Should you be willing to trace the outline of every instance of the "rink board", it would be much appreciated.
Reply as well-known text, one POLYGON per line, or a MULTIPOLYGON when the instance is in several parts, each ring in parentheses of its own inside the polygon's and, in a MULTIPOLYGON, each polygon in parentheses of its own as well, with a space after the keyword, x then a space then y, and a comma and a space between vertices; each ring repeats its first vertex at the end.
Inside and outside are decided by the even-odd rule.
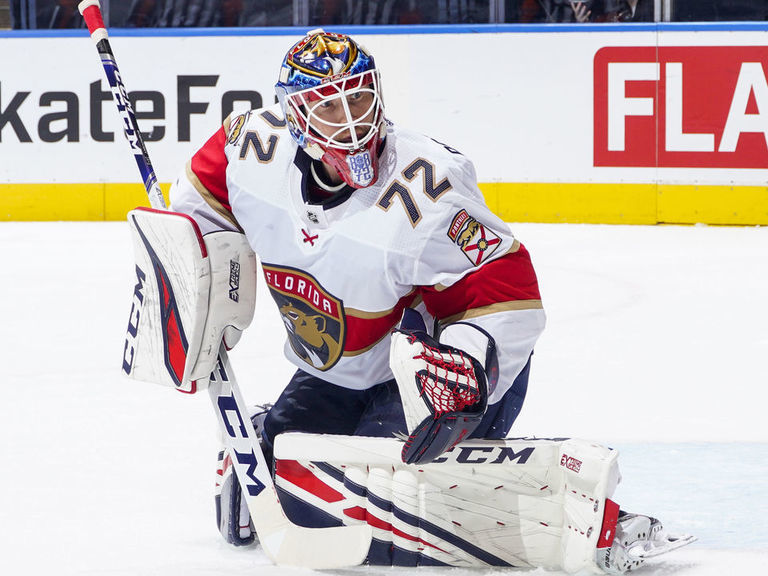
MULTIPOLYGON (((461 151, 474 161, 480 185, 492 209, 506 220, 535 222, 768 224, 768 24, 748 23, 720 25, 640 25, 357 28, 351 31, 374 53, 382 73, 387 113, 394 122, 418 130, 461 151)), ((146 204, 133 159, 122 136, 96 51, 83 30, 54 33, 0 32, 0 220, 121 220, 134 205, 146 204)), ((273 103, 275 77, 284 52, 303 32, 298 29, 234 29, 226 30, 113 30, 111 42, 125 82, 136 101, 136 110, 159 180, 166 190, 194 151, 212 134, 229 111, 273 103)))

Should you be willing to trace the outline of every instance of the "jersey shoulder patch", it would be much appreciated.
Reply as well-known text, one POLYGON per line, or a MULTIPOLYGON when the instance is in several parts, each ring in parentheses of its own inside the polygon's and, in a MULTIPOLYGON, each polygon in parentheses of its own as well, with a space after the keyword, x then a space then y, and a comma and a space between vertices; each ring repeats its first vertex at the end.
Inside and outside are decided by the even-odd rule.
POLYGON ((447 232, 448 236, 474 266, 478 266, 488 259, 499 248, 502 238, 489 228, 470 215, 466 209, 461 209, 453 218, 447 232))

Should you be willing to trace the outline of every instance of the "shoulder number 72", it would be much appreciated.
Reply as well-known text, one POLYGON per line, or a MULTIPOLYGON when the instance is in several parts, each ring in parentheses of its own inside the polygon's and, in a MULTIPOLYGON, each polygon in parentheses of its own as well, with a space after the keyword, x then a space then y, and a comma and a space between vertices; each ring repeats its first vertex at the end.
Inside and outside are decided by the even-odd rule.
MULTIPOLYGON (((414 180, 419 172, 423 172, 422 182, 423 186, 422 191, 431 201, 435 202, 446 192, 452 188, 448 178, 443 178, 439 183, 435 184, 434 174, 435 170, 433 164, 424 158, 418 158, 406 167, 401 173, 405 180, 410 183, 414 180)), ((413 228, 417 225, 422 217, 420 212, 407 185, 402 184, 399 180, 394 180, 377 202, 377 206, 386 211, 391 207, 395 196, 399 197, 413 228)))

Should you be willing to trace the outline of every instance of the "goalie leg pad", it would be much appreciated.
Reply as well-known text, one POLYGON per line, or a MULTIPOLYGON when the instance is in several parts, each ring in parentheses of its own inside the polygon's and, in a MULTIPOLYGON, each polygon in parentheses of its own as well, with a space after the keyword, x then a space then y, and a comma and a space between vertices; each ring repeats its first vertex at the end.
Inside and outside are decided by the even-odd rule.
POLYGON ((615 451, 580 440, 544 439, 471 440, 460 443, 432 463, 418 466, 404 464, 400 459, 400 444, 394 439, 301 434, 296 433, 277 436, 275 480, 279 490, 304 505, 305 511, 294 509, 289 515, 299 524, 322 515, 343 524, 368 523, 373 529, 374 539, 404 553, 386 554, 381 547, 372 547, 368 562, 394 565, 513 566, 600 572, 594 558, 606 501, 619 479, 615 451))

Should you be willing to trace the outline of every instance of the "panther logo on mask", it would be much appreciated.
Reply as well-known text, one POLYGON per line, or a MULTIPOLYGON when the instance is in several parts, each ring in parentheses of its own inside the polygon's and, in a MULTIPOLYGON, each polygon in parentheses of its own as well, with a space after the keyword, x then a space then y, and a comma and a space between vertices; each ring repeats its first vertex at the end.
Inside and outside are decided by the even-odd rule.
POLYGON ((299 45, 288 61, 300 69, 315 76, 333 76, 347 71, 356 58, 357 50, 355 46, 348 38, 341 35, 323 33, 310 37, 307 43, 299 45))

